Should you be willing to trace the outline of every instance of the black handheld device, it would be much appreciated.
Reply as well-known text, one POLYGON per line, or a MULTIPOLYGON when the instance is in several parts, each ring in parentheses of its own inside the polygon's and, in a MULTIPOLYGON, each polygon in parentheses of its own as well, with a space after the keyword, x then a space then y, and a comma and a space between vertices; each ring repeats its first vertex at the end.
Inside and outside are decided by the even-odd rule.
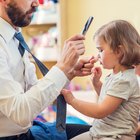
POLYGON ((93 21, 93 17, 91 17, 93 16, 89 17, 81 33, 82 35, 86 35, 87 30, 88 32, 89 26, 90 26, 92 21, 93 21))

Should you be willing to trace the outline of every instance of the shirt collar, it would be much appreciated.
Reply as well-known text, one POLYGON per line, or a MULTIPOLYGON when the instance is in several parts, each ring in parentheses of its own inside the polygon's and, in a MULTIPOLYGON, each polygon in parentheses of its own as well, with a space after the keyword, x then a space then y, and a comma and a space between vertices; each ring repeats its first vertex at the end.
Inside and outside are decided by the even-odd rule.
POLYGON ((7 44, 14 36, 14 35, 17 31, 6 21, 0 17, 0 33, 4 39, 7 44))

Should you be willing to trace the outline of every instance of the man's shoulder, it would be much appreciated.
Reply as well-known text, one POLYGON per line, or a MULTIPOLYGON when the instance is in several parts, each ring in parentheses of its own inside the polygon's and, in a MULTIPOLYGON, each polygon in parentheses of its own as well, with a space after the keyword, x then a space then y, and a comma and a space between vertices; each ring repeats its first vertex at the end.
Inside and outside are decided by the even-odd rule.
POLYGON ((0 37, 0 55, 2 55, 2 53, 5 57, 6 53, 6 46, 7 46, 6 42, 2 36, 1 34, 0 37))
POLYGON ((6 42, 3 36, 0 34, 0 48, 2 48, 6 46, 6 42))

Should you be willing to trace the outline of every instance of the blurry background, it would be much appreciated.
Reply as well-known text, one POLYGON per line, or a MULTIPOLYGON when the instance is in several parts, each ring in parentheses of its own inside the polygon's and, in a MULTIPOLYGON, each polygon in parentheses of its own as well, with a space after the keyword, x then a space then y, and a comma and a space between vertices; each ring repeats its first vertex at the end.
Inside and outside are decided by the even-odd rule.
MULTIPOLYGON (((40 5, 37 12, 35 14, 31 25, 23 29, 23 32, 26 39, 34 54, 46 65, 50 68, 54 65, 59 58, 63 44, 64 40, 75 34, 80 33, 83 28, 85 23, 90 16, 95 17, 86 35, 85 46, 86 44, 86 51, 85 56, 97 55, 97 50, 93 41, 93 36, 95 32, 98 28, 104 24, 113 20, 120 19, 127 20, 134 25, 140 33, 140 16, 139 12, 140 2, 139 0, 58 0, 60 1, 54 0, 40 0, 40 5)), ((91 93, 92 87, 89 76, 82 78, 75 78, 71 83, 69 87, 72 90, 74 90, 77 97, 85 99, 86 97, 95 101, 96 100, 94 94, 91 93)), ((104 80, 104 77, 110 72, 106 70, 103 70, 103 75, 102 80, 104 80)), ((42 77, 37 67, 37 71, 38 79, 42 77)), ((50 121, 55 116, 55 112, 50 115, 50 121)), ((75 111, 70 109, 70 113, 75 111)), ((51 107, 50 110, 54 110, 51 107)), ((81 115, 80 118, 84 118, 81 115)), ((98 65, 100 64, 95 64, 98 65)))
MULTIPOLYGON (((94 19, 90 28, 88 32, 87 32, 85 44, 86 46, 86 54, 84 54, 88 56, 91 55, 96 55, 97 51, 96 47, 95 49, 95 44, 92 39, 94 33, 99 27, 108 22, 117 19, 122 19, 127 20, 133 24, 140 33, 140 16, 139 11, 140 1, 138 0, 64 0, 67 1, 66 16, 67 28, 67 37, 71 36, 72 34, 79 33, 83 27, 84 23, 85 23, 89 16, 94 16, 94 19)), ((88 79, 82 78, 76 78, 74 82, 78 83, 80 82, 81 83, 83 88, 86 88, 87 83, 88 79)), ((103 73, 103 77, 107 74, 107 70, 103 70, 104 74, 103 73)))

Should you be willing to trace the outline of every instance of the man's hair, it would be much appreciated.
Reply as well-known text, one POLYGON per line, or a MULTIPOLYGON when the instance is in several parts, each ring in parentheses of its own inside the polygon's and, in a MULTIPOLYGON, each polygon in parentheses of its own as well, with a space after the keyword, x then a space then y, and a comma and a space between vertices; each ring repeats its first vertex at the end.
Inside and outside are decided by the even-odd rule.
POLYGON ((133 65, 140 64, 140 36, 136 30, 129 22, 122 20, 117 20, 110 22, 104 25, 95 32, 94 38, 102 39, 110 46, 114 53, 115 52, 121 52, 121 57, 120 55, 119 63, 124 66, 126 66, 128 67, 133 65))

